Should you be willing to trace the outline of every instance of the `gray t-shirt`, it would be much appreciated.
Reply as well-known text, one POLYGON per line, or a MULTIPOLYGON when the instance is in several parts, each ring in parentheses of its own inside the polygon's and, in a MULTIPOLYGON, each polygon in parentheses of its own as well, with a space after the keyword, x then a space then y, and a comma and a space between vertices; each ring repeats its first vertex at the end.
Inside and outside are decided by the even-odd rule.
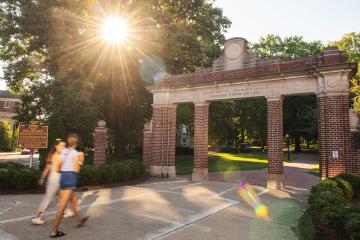
POLYGON ((77 157, 79 154, 80 153, 76 150, 72 148, 65 148, 61 153, 61 160, 62 164, 61 169, 62 172, 72 171, 76 171, 75 166, 76 166, 76 162, 78 159, 77 157))

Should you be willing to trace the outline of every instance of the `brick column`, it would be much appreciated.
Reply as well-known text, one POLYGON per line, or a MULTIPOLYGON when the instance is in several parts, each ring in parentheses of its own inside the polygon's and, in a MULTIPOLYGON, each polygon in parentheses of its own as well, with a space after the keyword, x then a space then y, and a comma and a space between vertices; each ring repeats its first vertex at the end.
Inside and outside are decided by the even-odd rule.
POLYGON ((359 175, 360 175, 360 132, 356 131, 352 131, 351 133, 352 149, 352 160, 354 165, 352 173, 359 175))
POLYGON ((95 132, 94 149, 94 159, 93 161, 94 165, 102 165, 105 163, 106 157, 107 136, 107 132, 106 125, 105 121, 102 120, 98 122, 98 127, 95 128, 95 132))
POLYGON ((153 115, 152 138, 152 161, 150 171, 153 176, 166 177, 176 177, 175 164, 176 125, 176 105, 171 104, 167 105, 153 105, 153 115))
POLYGON ((345 93, 327 93, 323 98, 324 103, 325 107, 325 113, 322 117, 326 119, 322 119, 325 125, 325 129, 326 133, 322 136, 326 138, 325 150, 325 154, 327 167, 327 177, 332 177, 346 171, 351 171, 352 164, 351 157, 351 145, 350 132, 349 115, 348 111, 349 107, 349 97, 347 92, 345 93), (333 156, 337 153, 337 158, 333 156))
POLYGON ((149 123, 145 124, 143 134, 143 163, 147 172, 150 172, 150 167, 152 163, 152 122, 150 121, 149 123))
POLYGON ((326 149, 326 141, 327 139, 326 132, 327 134, 325 120, 326 122, 326 109, 325 107, 326 103, 326 99, 324 94, 320 92, 317 96, 317 103, 318 125, 318 141, 319 161, 320 175, 322 179, 324 179, 328 176, 327 169, 328 168, 327 164, 326 149))
POLYGON ((283 114, 282 97, 281 96, 277 97, 268 97, 267 100, 267 143, 268 149, 268 178, 267 187, 270 189, 282 189, 284 186, 284 178, 283 155, 283 114))
POLYGON ((193 181, 208 181, 208 128, 209 106, 209 102, 202 102, 200 103, 195 103, 195 109, 194 132, 194 164, 192 176, 193 181))

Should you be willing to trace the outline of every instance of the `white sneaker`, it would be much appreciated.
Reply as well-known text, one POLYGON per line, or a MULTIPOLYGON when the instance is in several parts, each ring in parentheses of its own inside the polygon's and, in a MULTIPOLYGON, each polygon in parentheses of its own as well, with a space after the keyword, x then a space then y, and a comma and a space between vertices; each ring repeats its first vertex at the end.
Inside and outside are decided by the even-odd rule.
POLYGON ((40 218, 42 217, 33 217, 32 219, 32 223, 35 225, 40 225, 44 224, 44 221, 40 218))
POLYGON ((72 210, 68 209, 66 209, 64 214, 63 217, 64 218, 69 218, 74 216, 74 212, 72 210))

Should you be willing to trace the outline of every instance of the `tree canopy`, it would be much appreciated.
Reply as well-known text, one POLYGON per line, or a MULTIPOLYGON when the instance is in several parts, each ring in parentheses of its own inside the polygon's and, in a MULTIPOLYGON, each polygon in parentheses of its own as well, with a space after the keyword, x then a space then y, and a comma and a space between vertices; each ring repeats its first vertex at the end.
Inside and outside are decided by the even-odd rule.
POLYGON ((21 96, 22 103, 18 109, 18 120, 22 122, 36 119, 45 123, 58 124, 51 129, 57 129, 60 135, 75 131, 80 134, 85 145, 91 146, 93 128, 99 118, 105 119, 113 133, 116 154, 125 155, 128 144, 138 144, 144 122, 150 115, 151 100, 145 89, 145 84, 154 80, 154 76, 145 80, 141 70, 141 65, 148 62, 154 62, 159 65, 154 59, 160 59, 164 66, 160 66, 166 73, 182 73, 209 66, 214 58, 220 54, 220 46, 225 40, 223 33, 230 25, 230 21, 222 15, 222 10, 214 7, 211 1, 204 0, 184 1, 168 1, 156 0, 152 1, 100 0, 73 1, 69 0, 54 1, 40 0, 36 1, 20 0, 0 0, 0 58, 5 64, 4 77, 9 88, 21 96), (108 16, 118 16, 125 19, 129 27, 130 35, 128 41, 122 46, 106 43, 100 36, 101 24, 108 16))

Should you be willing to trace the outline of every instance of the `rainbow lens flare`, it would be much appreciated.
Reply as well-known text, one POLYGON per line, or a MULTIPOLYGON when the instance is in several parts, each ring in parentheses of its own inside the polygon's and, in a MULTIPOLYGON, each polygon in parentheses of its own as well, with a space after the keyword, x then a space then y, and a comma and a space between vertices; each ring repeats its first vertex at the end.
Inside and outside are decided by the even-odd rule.
POLYGON ((267 206, 263 204, 249 183, 243 182, 241 182, 238 189, 238 192, 241 198, 250 206, 254 209, 256 216, 265 220, 270 220, 270 218, 268 214, 268 210, 267 206))

